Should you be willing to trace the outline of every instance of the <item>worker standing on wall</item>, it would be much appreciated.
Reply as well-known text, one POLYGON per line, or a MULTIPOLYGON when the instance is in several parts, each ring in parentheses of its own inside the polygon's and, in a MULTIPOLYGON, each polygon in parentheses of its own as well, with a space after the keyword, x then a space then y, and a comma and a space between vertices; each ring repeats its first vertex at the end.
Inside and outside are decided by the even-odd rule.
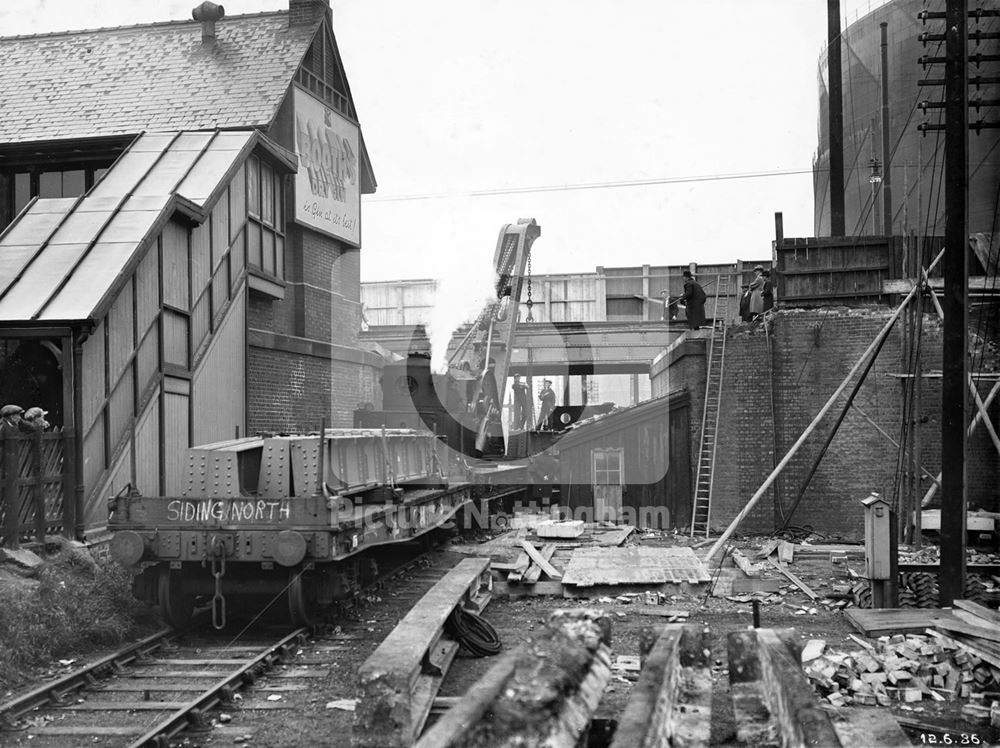
POLYGON ((539 419, 537 423, 537 430, 541 430, 544 428, 552 429, 549 420, 555 408, 556 396, 551 387, 552 382, 546 378, 543 382, 543 387, 539 394, 540 406, 540 410, 539 419))
POLYGON ((753 268, 755 274, 749 285, 748 290, 750 295, 748 313, 751 320, 755 319, 764 312, 763 292, 765 281, 763 274, 764 270, 762 266, 758 265, 753 268))
POLYGON ((676 318, 676 301, 672 300, 667 289, 663 289, 660 293, 663 303, 662 319, 665 321, 674 321, 676 318))
POLYGON ((528 387, 521 379, 521 374, 514 374, 512 386, 513 401, 512 405, 513 407, 510 427, 512 431, 523 430, 527 421, 528 415, 528 387))
POLYGON ((763 281, 762 292, 762 298, 763 312, 765 313, 774 308, 774 295, 773 284, 770 275, 770 270, 762 270, 763 281))
POLYGON ((705 311, 706 294, 702 287, 697 283, 689 269, 682 272, 684 280, 684 292, 678 301, 685 304, 687 320, 690 329, 695 330, 706 324, 705 311))

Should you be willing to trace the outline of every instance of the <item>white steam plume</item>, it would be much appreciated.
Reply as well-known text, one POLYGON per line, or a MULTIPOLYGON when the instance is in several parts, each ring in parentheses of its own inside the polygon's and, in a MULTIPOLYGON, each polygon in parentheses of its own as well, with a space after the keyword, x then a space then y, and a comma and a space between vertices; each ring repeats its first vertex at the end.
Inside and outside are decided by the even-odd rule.
POLYGON ((431 347, 431 365, 434 372, 440 375, 447 372, 448 347, 453 333, 463 323, 474 322, 485 305, 495 298, 496 275, 492 263, 492 251, 473 255, 467 254, 439 268, 437 292, 434 301, 434 306, 425 327, 431 347))

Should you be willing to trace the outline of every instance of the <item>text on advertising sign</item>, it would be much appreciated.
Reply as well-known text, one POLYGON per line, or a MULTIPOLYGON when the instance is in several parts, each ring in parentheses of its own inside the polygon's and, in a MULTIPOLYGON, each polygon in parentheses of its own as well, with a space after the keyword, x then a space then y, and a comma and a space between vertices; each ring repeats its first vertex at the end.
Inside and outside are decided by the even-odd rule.
POLYGON ((301 89, 294 88, 295 128, 295 146, 298 158, 298 169, 295 180, 295 220, 325 233, 360 246, 359 130, 356 126, 301 89))

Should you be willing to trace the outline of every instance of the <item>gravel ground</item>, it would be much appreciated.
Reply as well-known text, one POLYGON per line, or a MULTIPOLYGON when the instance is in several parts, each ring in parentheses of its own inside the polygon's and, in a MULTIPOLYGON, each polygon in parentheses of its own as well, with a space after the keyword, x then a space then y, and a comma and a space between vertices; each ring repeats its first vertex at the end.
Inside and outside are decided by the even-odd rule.
MULTIPOLYGON (((259 707, 273 685, 288 682, 278 678, 267 678, 245 696, 244 707, 228 710, 226 723, 210 733, 186 736, 174 745, 195 746, 248 745, 278 748, 308 746, 349 746, 354 713, 345 709, 328 707, 331 702, 354 699, 357 669, 413 605, 443 573, 464 556, 449 550, 431 553, 425 565, 369 597, 328 636, 322 636, 303 647, 299 659, 278 671, 287 673, 304 666, 316 672, 305 689, 284 691, 277 709, 259 707)), ((612 615, 612 655, 639 655, 639 639, 642 628, 661 624, 664 619, 640 614, 635 604, 549 597, 511 598, 497 595, 483 614, 499 632, 505 651, 542 626, 555 609, 578 607, 600 607, 612 615)), ((752 619, 751 604, 698 595, 679 596, 666 607, 689 611, 688 623, 708 626, 713 634, 712 668, 713 688, 711 745, 737 745, 726 665, 725 634, 748 627, 752 619)), ((793 627, 801 640, 824 639, 832 649, 851 651, 858 647, 846 636, 853 631, 842 612, 811 603, 801 591, 786 585, 778 601, 762 605, 760 625, 775 628, 793 627), (815 606, 815 614, 797 612, 815 606)), ((457 658, 442 687, 441 696, 461 696, 493 663, 496 658, 471 659, 457 658)), ((845 569, 826 560, 797 561, 794 572, 816 589, 844 580, 845 569)), ((597 719, 615 720, 627 702, 633 681, 616 671, 596 713, 597 719)), ((935 716, 928 702, 922 702, 920 713, 898 712, 925 721, 935 716)), ((973 733, 977 727, 954 723, 957 730, 973 733)), ((937 716, 955 721, 953 710, 937 716)), ((916 735, 913 744, 922 744, 916 735)))

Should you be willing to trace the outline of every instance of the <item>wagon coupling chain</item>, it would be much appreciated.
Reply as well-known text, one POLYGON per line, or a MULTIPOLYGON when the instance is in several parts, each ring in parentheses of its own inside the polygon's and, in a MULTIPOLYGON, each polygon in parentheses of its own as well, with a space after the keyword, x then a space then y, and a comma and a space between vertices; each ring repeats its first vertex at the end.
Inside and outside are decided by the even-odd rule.
POLYGON ((212 600, 212 624, 215 629, 220 630, 226 626, 226 602, 222 592, 222 579, 226 568, 225 545, 223 540, 213 535, 211 546, 211 571, 214 578, 214 594, 212 600))

